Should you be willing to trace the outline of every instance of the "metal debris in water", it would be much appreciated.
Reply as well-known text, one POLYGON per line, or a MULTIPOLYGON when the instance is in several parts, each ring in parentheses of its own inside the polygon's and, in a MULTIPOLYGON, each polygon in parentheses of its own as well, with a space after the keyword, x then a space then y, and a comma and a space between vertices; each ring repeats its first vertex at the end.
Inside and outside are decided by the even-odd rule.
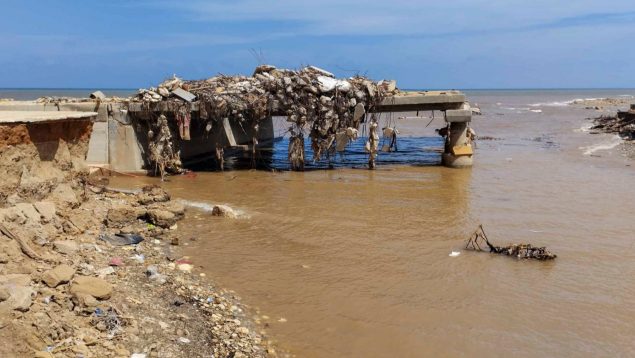
POLYGON ((496 246, 490 243, 481 224, 479 227, 470 237, 465 248, 477 251, 485 251, 480 245, 489 248, 489 252, 503 255, 512 256, 522 259, 550 260, 554 259, 558 256, 550 252, 544 247, 535 247, 530 244, 514 244, 506 246, 496 246))

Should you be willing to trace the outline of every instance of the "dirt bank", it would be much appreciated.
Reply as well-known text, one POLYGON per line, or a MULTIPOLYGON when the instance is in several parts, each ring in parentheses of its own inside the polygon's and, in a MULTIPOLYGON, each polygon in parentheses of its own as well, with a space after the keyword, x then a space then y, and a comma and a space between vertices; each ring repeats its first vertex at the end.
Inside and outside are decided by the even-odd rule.
POLYGON ((185 208, 159 187, 148 187, 138 192, 120 192, 104 189, 105 181, 89 177, 83 162, 87 140, 84 129, 79 128, 69 136, 51 131, 56 140, 30 139, 46 133, 23 126, 2 129, 0 137, 5 141, 0 150, 0 169, 4 171, 0 184, 0 357, 211 357, 260 357, 277 355, 262 332, 246 318, 248 310, 234 294, 210 284, 185 257, 179 255, 179 246, 189 239, 178 236, 177 222, 185 215, 185 208), (42 143, 54 144, 43 151, 42 143))

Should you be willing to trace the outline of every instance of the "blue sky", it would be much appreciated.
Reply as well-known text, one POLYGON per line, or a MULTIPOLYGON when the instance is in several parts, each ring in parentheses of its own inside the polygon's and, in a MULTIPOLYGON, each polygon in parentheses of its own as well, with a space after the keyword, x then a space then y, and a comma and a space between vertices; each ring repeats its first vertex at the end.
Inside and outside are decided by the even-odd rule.
POLYGON ((60 1, 2 0, 0 16, 0 87, 67 87, 136 88, 152 85, 173 74, 189 79, 207 78, 216 74, 249 74, 261 61, 290 69, 310 64, 326 68, 342 77, 360 73, 378 79, 396 79, 400 88, 506 88, 635 87, 635 0, 576 1, 546 0, 436 0, 381 0, 336 0, 306 1, 302 0, 162 1, 137 0, 81 1, 60 1))

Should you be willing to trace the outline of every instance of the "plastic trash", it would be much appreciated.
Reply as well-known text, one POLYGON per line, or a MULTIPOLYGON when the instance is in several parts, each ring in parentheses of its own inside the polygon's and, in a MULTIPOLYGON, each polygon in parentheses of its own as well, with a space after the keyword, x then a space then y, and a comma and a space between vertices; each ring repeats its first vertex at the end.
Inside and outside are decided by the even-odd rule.
POLYGON ((108 235, 103 233, 99 235, 99 239, 103 241, 107 242, 113 245, 118 246, 134 245, 140 243, 145 239, 141 235, 137 234, 124 234, 108 235))
POLYGON ((460 254, 461 253, 457 251, 453 251, 448 255, 451 257, 458 257, 460 254))

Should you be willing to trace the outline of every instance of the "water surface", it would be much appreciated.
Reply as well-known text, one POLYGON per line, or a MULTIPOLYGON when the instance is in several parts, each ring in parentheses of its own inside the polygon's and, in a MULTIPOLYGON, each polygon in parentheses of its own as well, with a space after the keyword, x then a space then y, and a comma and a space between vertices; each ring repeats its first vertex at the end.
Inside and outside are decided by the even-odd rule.
MULTIPOLYGON (((234 220, 217 218, 193 210, 179 226, 184 238, 197 237, 185 249, 199 267, 223 286, 234 289, 247 304, 259 307, 261 314, 269 316, 270 332, 281 345, 300 357, 541 356, 635 356, 635 225, 631 213, 635 212, 633 162, 610 135, 590 135, 583 130, 590 122, 584 119, 600 113, 566 105, 572 99, 635 94, 634 90, 598 91, 481 91, 468 93, 470 100, 480 104, 484 115, 473 119, 475 132, 500 139, 477 142, 474 168, 465 170, 447 169, 425 161, 412 166, 387 162, 376 170, 341 168, 303 172, 236 171, 221 173, 200 173, 195 177, 174 177, 164 185, 176 197, 198 202, 225 203, 244 211, 248 218, 234 220), (463 250, 465 239, 481 222, 496 243, 526 242, 546 246, 560 256, 553 262, 523 261, 463 250), (450 251, 462 251, 459 257, 448 257, 450 251)), ((430 114, 419 113, 419 119, 393 119, 404 136, 434 137, 433 129, 443 125, 438 118, 426 129, 430 114)), ((154 179, 119 179, 124 184, 140 184, 154 179)), ((420 146, 421 153, 434 153, 420 146)), ((426 147, 437 144, 432 138, 426 147)))

